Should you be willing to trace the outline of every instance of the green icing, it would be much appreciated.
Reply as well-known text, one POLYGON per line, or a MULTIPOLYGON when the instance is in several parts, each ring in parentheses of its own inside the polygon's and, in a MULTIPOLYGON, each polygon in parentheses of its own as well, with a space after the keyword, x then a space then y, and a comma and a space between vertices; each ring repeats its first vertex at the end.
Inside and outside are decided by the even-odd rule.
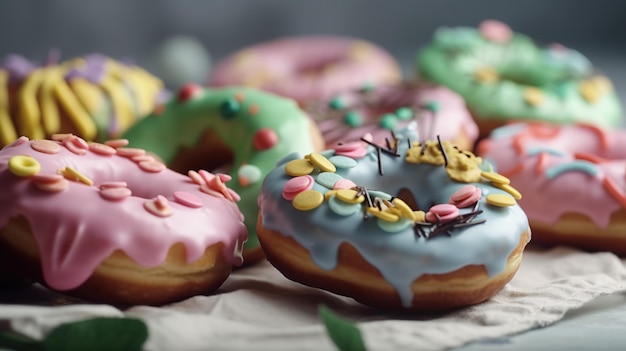
POLYGON ((127 131, 122 137, 129 140, 129 146, 142 148, 155 153, 167 164, 171 163, 182 147, 192 148, 197 145, 207 131, 212 130, 219 136, 221 142, 233 152, 234 158, 230 174, 233 179, 226 185, 242 196, 238 205, 245 218, 245 224, 249 233, 249 239, 243 248, 250 249, 258 247, 259 243, 256 234, 256 226, 258 210, 257 199, 263 179, 267 173, 274 168, 277 161, 292 152, 307 154, 315 150, 309 130, 309 120, 294 101, 251 88, 234 87, 222 89, 206 89, 200 94, 186 101, 177 101, 175 97, 167 103, 162 114, 146 116, 127 131), (255 132, 267 127, 277 133, 278 143, 267 150, 259 151, 254 149, 253 142, 255 132), (238 172, 241 165, 255 165, 261 172, 261 179, 244 187, 239 183, 238 172), (249 112, 258 108, 258 112, 252 116, 249 112), (237 100, 236 96, 243 96, 242 102, 237 100))
POLYGON ((501 44, 490 41, 481 36, 477 29, 463 27, 457 29, 443 28, 437 31, 433 42, 421 50, 417 57, 416 64, 422 78, 448 87, 460 94, 477 117, 483 119, 517 119, 551 121, 557 123, 568 123, 583 122, 605 127, 617 127, 621 125, 622 111, 621 104, 613 90, 602 93, 599 99, 589 103, 579 92, 579 82, 591 78, 593 71, 590 62, 581 54, 571 49, 539 48, 529 37, 515 32, 509 43, 501 44), (475 79, 474 73, 485 66, 494 69, 501 78, 496 83, 480 82, 475 79), (540 104, 534 106, 526 102, 524 98, 525 90, 530 87, 540 88, 544 96, 540 104))

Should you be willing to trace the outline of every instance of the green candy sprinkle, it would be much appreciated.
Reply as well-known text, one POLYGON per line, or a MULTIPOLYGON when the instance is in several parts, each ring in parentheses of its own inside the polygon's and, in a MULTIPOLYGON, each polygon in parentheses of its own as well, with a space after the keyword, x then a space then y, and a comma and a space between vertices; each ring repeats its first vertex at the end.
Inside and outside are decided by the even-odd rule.
POLYGON ((342 216, 349 216, 354 214, 360 211, 362 207, 361 204, 349 204, 337 199, 334 195, 328 200, 328 204, 331 210, 336 214, 342 216))
POLYGON ((411 108, 407 107, 401 107, 396 110, 395 114, 399 119, 404 120, 408 120, 412 118, 413 116, 413 112, 411 108))
POLYGON ((347 112, 344 116, 344 123, 351 127, 357 127, 362 125, 363 120, 361 115, 359 112, 351 110, 347 112))
POLYGON ((425 104, 425 108, 433 112, 438 112, 439 110, 439 103, 436 101, 430 101, 425 104))
POLYGON ((237 100, 233 99, 227 99, 222 103, 220 107, 220 111, 223 117, 227 119, 229 119, 234 118, 236 114, 240 111, 241 107, 240 103, 237 100))
POLYGON ((337 110, 345 108, 345 105, 341 98, 338 96, 336 96, 332 98, 329 103, 329 107, 332 109, 337 110))
POLYGON ((367 83, 360 87, 360 88, 358 91, 362 93, 365 93, 370 92, 375 90, 375 85, 372 83, 367 83))
POLYGON ((337 168, 339 168, 348 169, 357 166, 357 161, 349 157, 339 155, 337 156, 333 156, 327 159, 337 168))
POLYGON ((335 183, 343 178, 339 175, 335 173, 327 172, 321 172, 316 178, 316 182, 321 185, 329 189, 333 189, 335 183))
POLYGON ((398 120, 397 116, 393 114, 386 114, 381 117, 379 124, 382 128, 390 130, 393 130, 397 124, 398 120))
POLYGON ((377 224, 379 228, 388 233, 394 233, 399 232, 407 228, 413 224, 414 223, 410 220, 403 218, 402 217, 399 221, 395 222, 389 222, 379 219, 377 220, 377 224))

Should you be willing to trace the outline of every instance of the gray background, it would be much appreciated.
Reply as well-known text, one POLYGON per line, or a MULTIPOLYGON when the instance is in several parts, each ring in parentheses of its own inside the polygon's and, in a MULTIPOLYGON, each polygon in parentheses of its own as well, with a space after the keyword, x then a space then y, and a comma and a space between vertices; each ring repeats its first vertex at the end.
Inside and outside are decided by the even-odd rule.
POLYGON ((166 39, 174 35, 185 35, 197 38, 211 54, 214 61, 246 45, 286 35, 317 34, 336 34, 353 36, 370 40, 388 49, 402 64, 407 74, 411 73, 411 62, 417 50, 430 40, 435 29, 440 26, 477 25, 482 19, 493 18, 507 22, 514 30, 528 34, 541 43, 558 42, 577 49, 587 55, 597 67, 615 80, 621 95, 626 88, 626 72, 621 68, 626 56, 626 20, 626 2, 618 0, 441 0, 437 1, 331 0, 306 1, 302 0, 178 0, 144 0, 140 1, 108 0, 20 0, 0 0, 0 58, 9 53, 20 53, 32 59, 43 60, 51 48, 61 49, 63 59, 92 52, 101 52, 118 59, 130 59, 159 75, 159 67, 153 63, 157 47, 166 39))

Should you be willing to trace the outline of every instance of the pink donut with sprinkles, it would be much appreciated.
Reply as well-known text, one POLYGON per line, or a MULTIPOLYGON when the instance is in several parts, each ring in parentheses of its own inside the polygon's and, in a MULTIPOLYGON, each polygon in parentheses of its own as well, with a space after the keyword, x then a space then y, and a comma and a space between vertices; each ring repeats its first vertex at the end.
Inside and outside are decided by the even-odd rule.
POLYGON ((53 135, 52 140, 30 140, 24 136, 0 150, 0 183, 3 189, 0 193, 0 264, 4 273, 32 278, 54 290, 93 301, 125 305, 140 304, 159 305, 214 291, 229 275, 233 267, 242 264, 242 247, 248 236, 237 203, 239 196, 225 185, 229 176, 191 171, 188 176, 171 171, 154 159, 136 156, 145 154, 144 150, 125 148, 126 140, 116 140, 106 144, 87 143, 73 134, 53 135))
POLYGON ((401 68, 393 57, 381 47, 365 40, 343 37, 325 36, 285 37, 284 38, 258 44, 243 49, 218 62, 209 81, 209 86, 223 86, 240 85, 258 88, 295 99, 302 107, 310 101, 327 100, 334 94, 369 84, 395 83, 401 80, 401 68))
MULTIPOLYGON (((491 137, 478 144, 478 153, 486 160, 492 162, 497 172, 507 177, 524 196, 519 202, 528 216, 533 233, 533 242, 548 245, 568 245, 592 251, 610 251, 626 257, 626 233, 623 229, 626 223, 626 130, 610 131, 593 126, 583 124, 564 126, 516 123, 493 130, 491 137)), ((498 181, 504 187, 508 187, 506 178, 498 181)))

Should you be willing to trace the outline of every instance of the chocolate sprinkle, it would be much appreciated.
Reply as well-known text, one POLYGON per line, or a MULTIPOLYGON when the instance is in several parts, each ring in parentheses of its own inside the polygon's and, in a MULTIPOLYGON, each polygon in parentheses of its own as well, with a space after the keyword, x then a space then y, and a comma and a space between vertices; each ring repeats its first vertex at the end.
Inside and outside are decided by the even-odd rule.
POLYGON ((439 147, 442 153, 444 160, 444 164, 446 168, 448 165, 448 158, 445 150, 442 143, 441 139, 439 135, 437 135, 437 139, 439 147))

